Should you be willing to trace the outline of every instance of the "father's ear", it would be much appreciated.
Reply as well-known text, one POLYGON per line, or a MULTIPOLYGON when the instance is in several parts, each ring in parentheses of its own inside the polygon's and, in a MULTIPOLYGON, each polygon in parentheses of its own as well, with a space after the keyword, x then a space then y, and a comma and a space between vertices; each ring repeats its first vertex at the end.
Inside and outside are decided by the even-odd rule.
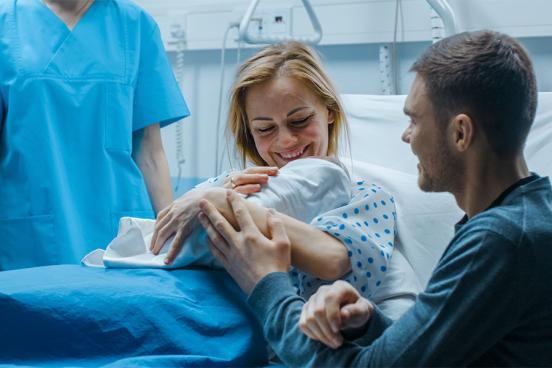
POLYGON ((452 134, 453 138, 453 143, 456 147, 459 152, 464 152, 473 144, 475 136, 475 128, 474 123, 470 116, 465 114, 457 114, 453 119, 451 123, 452 134))

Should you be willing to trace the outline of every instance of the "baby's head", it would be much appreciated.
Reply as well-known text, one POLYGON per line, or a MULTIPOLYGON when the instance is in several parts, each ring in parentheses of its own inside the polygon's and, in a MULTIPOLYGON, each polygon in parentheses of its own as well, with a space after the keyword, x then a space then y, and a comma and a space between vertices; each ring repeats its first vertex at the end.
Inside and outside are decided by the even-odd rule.
POLYGON ((330 156, 317 156, 314 158, 317 158, 322 159, 335 164, 342 168, 349 176, 348 171, 344 164, 336 157, 330 156))
POLYGON ((300 159, 298 160, 316 159, 320 159, 334 164, 341 168, 345 173, 349 180, 351 179, 348 170, 344 164, 336 157, 332 156, 311 156, 313 157, 308 157, 300 159))

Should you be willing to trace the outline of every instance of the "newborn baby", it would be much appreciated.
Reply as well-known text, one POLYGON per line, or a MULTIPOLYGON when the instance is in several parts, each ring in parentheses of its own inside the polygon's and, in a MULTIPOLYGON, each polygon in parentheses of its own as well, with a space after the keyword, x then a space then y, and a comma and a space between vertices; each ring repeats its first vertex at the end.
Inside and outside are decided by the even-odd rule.
MULTIPOLYGON (((329 158, 306 158, 293 161, 281 168, 277 176, 271 178, 260 192, 250 195, 246 199, 267 208, 273 208, 277 211, 307 223, 323 213, 345 205, 351 200, 351 181, 345 168, 336 160, 329 158)), ((158 255, 151 253, 149 248, 155 225, 155 220, 124 217, 120 219, 118 235, 108 246, 106 250, 98 249, 85 256, 82 261, 84 265, 94 267, 133 268, 180 268, 188 266, 196 266, 221 267, 208 249, 206 232, 200 227, 196 228, 186 240, 181 252, 172 264, 166 266, 164 259, 172 244, 173 237, 167 241, 158 255)))

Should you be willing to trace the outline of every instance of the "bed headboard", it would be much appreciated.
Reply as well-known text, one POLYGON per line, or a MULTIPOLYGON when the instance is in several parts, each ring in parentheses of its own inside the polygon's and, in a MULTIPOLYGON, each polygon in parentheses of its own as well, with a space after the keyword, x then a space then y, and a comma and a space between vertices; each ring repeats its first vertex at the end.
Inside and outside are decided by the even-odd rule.
MULTIPOLYGON (((345 94, 341 96, 351 130, 351 150, 353 159, 372 163, 411 174, 417 174, 416 164, 417 160, 410 150, 409 146, 401 141, 400 137, 408 123, 408 118, 402 113, 406 95, 393 96, 345 94)), ((552 176, 552 144, 552 92, 539 92, 538 97, 538 104, 536 117, 527 141, 525 152, 530 170, 534 171, 543 176, 552 176)))

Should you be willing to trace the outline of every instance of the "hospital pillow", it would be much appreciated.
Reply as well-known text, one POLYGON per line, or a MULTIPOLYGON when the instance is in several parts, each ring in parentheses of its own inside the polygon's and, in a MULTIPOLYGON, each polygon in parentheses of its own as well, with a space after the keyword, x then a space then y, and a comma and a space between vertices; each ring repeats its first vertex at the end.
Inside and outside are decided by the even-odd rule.
MULTIPOLYGON (((401 250, 414 269, 422 285, 426 284, 436 263, 453 235, 453 224, 463 216, 461 210, 457 207, 453 197, 448 194, 424 193, 417 187, 417 159, 411 151, 409 145, 401 141, 401 136, 408 123, 408 118, 402 112, 406 96, 341 95, 350 128, 351 155, 353 159, 352 175, 359 175, 380 184, 395 196, 397 208, 397 229, 401 250)), ((536 172, 542 176, 552 176, 552 98, 552 93, 544 92, 538 94, 539 100, 535 121, 528 137, 525 152, 530 170, 536 172)), ((350 162, 349 157, 343 157, 344 163, 350 162)))
POLYGON ((341 96, 350 129, 351 154, 353 159, 378 165, 408 173, 417 174, 416 165, 418 161, 411 151, 409 145, 402 142, 401 136, 408 125, 409 118, 403 114, 403 107, 406 96, 356 95, 345 94, 341 96))
POLYGON ((382 187, 394 197, 397 216, 397 245, 414 270, 419 282, 424 288, 437 262, 454 233, 454 224, 459 221, 463 214, 456 204, 454 197, 447 193, 426 193, 421 191, 417 184, 417 176, 370 163, 359 161, 352 161, 352 165, 348 163, 353 177, 359 176, 382 187))

